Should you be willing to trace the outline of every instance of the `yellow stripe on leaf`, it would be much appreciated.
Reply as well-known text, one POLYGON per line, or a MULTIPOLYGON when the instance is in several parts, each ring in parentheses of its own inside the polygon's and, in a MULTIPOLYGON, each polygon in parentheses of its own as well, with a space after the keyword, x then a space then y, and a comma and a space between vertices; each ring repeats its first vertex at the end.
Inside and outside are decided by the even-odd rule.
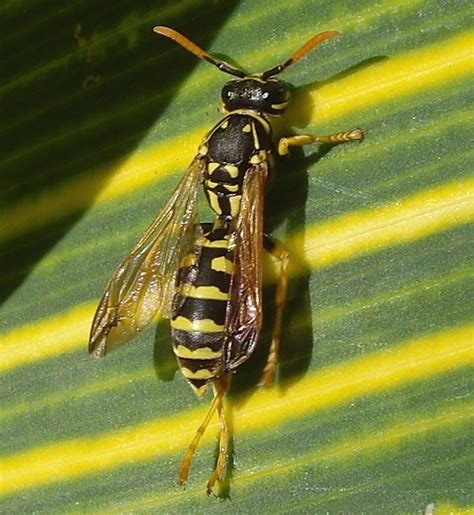
POLYGON ((174 170, 179 170, 176 184, 187 169, 197 148, 199 141, 204 137, 206 130, 201 128, 196 131, 178 136, 165 142, 135 153, 122 164, 105 170, 93 170, 76 179, 45 193, 38 197, 23 200, 15 206, 4 210, 0 215, 3 220, 8 220, 8 224, 0 225, 0 241, 7 240, 21 233, 88 207, 91 197, 100 186, 103 176, 112 176, 108 183, 103 187, 96 198, 96 202, 108 201, 123 196, 169 176, 174 170))
POLYGON ((302 237, 305 242, 305 257, 313 267, 324 267, 336 262, 352 258, 364 252, 374 252, 388 246, 400 244, 422 238, 460 224, 474 220, 474 180, 467 179, 424 191, 407 198, 401 199, 378 209, 369 209, 351 213, 308 229, 304 235, 292 239, 297 249, 302 237))
MULTIPOLYGON (((352 399, 399 387, 407 383, 428 378, 474 362, 474 354, 472 344, 474 337, 474 326, 466 326, 416 339, 384 351, 376 352, 350 362, 330 366, 316 372, 287 389, 284 396, 276 389, 259 391, 235 417, 235 428, 237 433, 263 431, 270 426, 286 423, 293 418, 348 402, 352 399)), ((23 451, 4 458, 0 463, 2 482, 0 490, 4 494, 104 470, 135 460, 147 460, 185 448, 196 429, 196 421, 201 419, 206 409, 202 408, 159 420, 144 423, 100 436, 80 438, 23 451)), ((208 441, 214 436, 212 431, 208 431, 203 438, 208 441)))
MULTIPOLYGON (((346 460, 353 460, 357 454, 363 454, 365 464, 370 458, 370 453, 374 452, 374 457, 380 457, 381 447, 386 453, 407 441, 413 442, 413 438, 426 438, 432 432, 450 430, 456 426, 461 426, 472 418, 474 412, 472 404, 465 402, 443 410, 428 417, 417 417, 409 422, 391 424, 380 428, 374 433, 373 428, 368 432, 359 433, 314 450, 310 447, 307 453, 294 456, 289 460, 268 461, 260 462, 258 467, 252 467, 252 471, 241 469, 233 478, 234 485, 239 487, 240 492, 245 487, 258 485, 262 487, 262 482, 266 480, 275 481, 278 476, 291 477, 298 468, 306 467, 310 464, 328 464, 336 462, 340 465, 346 460)), ((121 511, 128 513, 133 513, 141 510, 174 505, 179 500, 180 492, 173 489, 153 493, 152 495, 132 500, 125 504, 121 504, 121 511)), ((196 483, 186 488, 186 497, 202 497, 202 484, 196 483)), ((379 482, 387 483, 392 477, 381 476, 379 480, 371 481, 369 490, 366 481, 359 486, 360 490, 369 491, 375 491, 375 484, 379 482)), ((453 506, 451 512, 444 510, 442 505, 437 505, 436 513, 454 514, 472 513, 453 506)), ((338 489, 330 494, 333 501, 338 496, 347 495, 347 491, 343 489, 338 489)), ((323 497, 312 502, 313 513, 315 506, 326 502, 327 498, 323 497)), ((101 514, 109 513, 113 515, 116 511, 107 509, 101 510, 101 514)), ((414 470, 407 470, 406 474, 413 474, 414 470)), ((435 469, 436 464, 430 468, 435 469)), ((353 487, 350 493, 354 493, 353 487)), ((293 505, 293 509, 298 508, 293 505)))
MULTIPOLYGON (((385 247, 412 241, 466 222, 474 218, 474 180, 465 180, 424 191, 412 196, 380 208, 354 212, 334 220, 309 228, 303 236, 299 235, 292 238, 287 245, 291 248, 299 248, 302 238, 304 242, 306 258, 313 267, 329 266, 339 261, 350 259, 364 252, 376 251, 385 247)), ((86 346, 90 326, 96 305, 91 302, 72 309, 68 312, 15 329, 0 336, 2 343, 0 350, 0 370, 4 370, 40 359, 46 358, 86 346)), ((214 325, 209 329, 193 329, 188 321, 184 320, 185 325, 184 330, 222 331, 223 327, 214 325)))
POLYGON ((89 333, 92 320, 97 304, 93 303, 86 303, 71 309, 65 313, 28 324, 15 329, 8 333, 0 335, 0 371, 4 371, 42 359, 51 357, 83 347, 86 352, 89 333))
POLYGON ((439 503, 441 504, 435 504, 435 509, 434 513, 437 515, 472 515, 474 512, 474 505, 468 506, 464 506, 462 507, 457 505, 451 504, 439 503))
POLYGON ((313 99, 318 108, 314 115, 314 123, 343 116, 350 112, 383 103, 388 100, 415 93, 419 91, 449 83, 464 76, 469 76, 474 70, 474 61, 472 53, 474 42, 474 33, 469 32, 409 53, 388 59, 316 90, 312 94, 313 99))
MULTIPOLYGON (((9 222, 0 226, 0 241, 9 239, 19 234, 66 216, 88 206, 90 197, 100 184, 98 177, 114 176, 98 195, 98 201, 110 200, 128 194, 165 177, 173 171, 186 169, 196 151, 198 144, 211 127, 202 127, 190 133, 186 133, 164 143, 138 151, 122 164, 109 170, 95 170, 50 192, 45 192, 39 197, 27 199, 12 207, 6 209, 0 214, 0 218, 9 222)), ((471 73, 473 69, 473 61, 471 57, 472 33, 467 33, 386 61, 342 79, 336 83, 324 86, 313 93, 315 103, 318 107, 315 113, 315 120, 328 120, 342 116, 352 111, 381 103, 390 99, 414 93, 420 90, 447 84, 471 73)))

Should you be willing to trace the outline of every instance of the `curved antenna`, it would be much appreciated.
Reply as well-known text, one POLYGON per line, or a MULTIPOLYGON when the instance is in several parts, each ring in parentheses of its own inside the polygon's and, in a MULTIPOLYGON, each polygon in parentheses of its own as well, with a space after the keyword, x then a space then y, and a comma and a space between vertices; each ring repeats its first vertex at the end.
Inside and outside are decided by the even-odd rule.
POLYGON ((152 30, 156 33, 172 39, 188 51, 197 57, 206 61, 212 64, 222 71, 229 74, 239 77, 244 77, 246 76, 245 72, 234 67, 225 61, 216 59, 210 55, 186 37, 172 28, 164 26, 155 26, 152 30))
POLYGON ((321 33, 314 36, 295 52, 283 63, 278 65, 263 73, 260 77, 264 80, 270 77, 278 74, 300 59, 310 51, 316 46, 325 41, 341 34, 337 31, 327 31, 321 33))

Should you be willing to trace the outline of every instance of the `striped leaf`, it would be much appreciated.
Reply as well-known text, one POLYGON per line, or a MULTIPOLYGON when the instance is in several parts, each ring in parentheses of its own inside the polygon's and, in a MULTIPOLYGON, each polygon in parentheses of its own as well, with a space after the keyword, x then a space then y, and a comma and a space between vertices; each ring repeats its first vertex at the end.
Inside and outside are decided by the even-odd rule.
MULTIPOLYGON (((470 119, 473 32, 467 1, 378 0, 369 2, 341 0, 243 1, 165 0, 92 4, 83 0, 7 0, 0 8, 2 28, 1 141, 2 151, 0 362, 3 383, 1 486, 4 513, 240 513, 263 512, 333 513, 462 513, 471 510, 469 424, 473 405, 469 398, 474 341, 472 259, 469 248, 474 208, 470 119), (233 450, 221 496, 232 500, 223 504, 205 495, 205 484, 214 464, 216 423, 210 427, 195 458, 186 491, 174 484, 181 458, 209 403, 198 401, 177 370, 170 350, 169 325, 162 321, 140 334, 132 344, 97 362, 86 356, 88 331, 98 298, 110 274, 164 203, 191 160, 201 138, 218 119, 216 108, 225 76, 150 31, 156 23, 176 27, 205 48, 257 73, 283 60, 316 32, 337 28, 343 34, 319 47, 283 75, 296 87, 294 106, 279 128, 283 132, 325 134, 362 127, 368 132, 365 142, 332 148, 312 146, 296 152, 277 169, 267 203, 267 224, 291 252, 289 299, 285 313, 282 358, 277 386, 264 390, 256 388, 271 327, 266 328, 259 353, 236 373, 228 404, 234 429, 233 450)), ((266 315, 270 327, 275 274, 267 261, 266 315)))

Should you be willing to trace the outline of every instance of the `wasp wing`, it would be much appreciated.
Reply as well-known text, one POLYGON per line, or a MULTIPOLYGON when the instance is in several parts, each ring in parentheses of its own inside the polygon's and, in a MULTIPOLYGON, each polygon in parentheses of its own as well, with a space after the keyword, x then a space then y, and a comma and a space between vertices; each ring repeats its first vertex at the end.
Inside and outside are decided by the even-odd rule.
POLYGON ((229 300, 227 309, 225 330, 226 336, 226 369, 231 370, 235 369, 250 356, 256 345, 262 323, 262 266, 263 244, 263 214, 265 185, 268 172, 268 166, 266 161, 252 167, 247 171, 245 176, 239 216, 237 222, 235 237, 234 271, 231 280, 229 300))
POLYGON ((195 225, 197 217, 197 195, 205 162, 202 158, 196 158, 192 163, 165 206, 130 253, 122 261, 110 279, 99 304, 92 324, 89 343, 89 353, 94 357, 101 357, 117 346, 126 342, 147 325, 158 312, 169 318, 175 289, 175 280, 181 258, 196 238, 196 231, 200 231, 200 226, 195 225))

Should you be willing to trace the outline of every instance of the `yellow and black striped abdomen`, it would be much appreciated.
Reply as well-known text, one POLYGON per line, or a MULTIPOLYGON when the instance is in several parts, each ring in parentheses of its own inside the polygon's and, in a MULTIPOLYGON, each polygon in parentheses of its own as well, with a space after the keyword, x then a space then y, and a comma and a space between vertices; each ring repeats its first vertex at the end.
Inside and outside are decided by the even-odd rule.
POLYGON ((177 281, 177 293, 171 322, 174 351, 183 374, 199 396, 203 394, 210 380, 220 375, 222 369, 225 335, 224 331, 230 281, 233 268, 233 258, 228 249, 228 241, 226 231, 218 228, 204 235, 198 261, 194 263, 196 254, 190 253, 183 259, 177 281))

